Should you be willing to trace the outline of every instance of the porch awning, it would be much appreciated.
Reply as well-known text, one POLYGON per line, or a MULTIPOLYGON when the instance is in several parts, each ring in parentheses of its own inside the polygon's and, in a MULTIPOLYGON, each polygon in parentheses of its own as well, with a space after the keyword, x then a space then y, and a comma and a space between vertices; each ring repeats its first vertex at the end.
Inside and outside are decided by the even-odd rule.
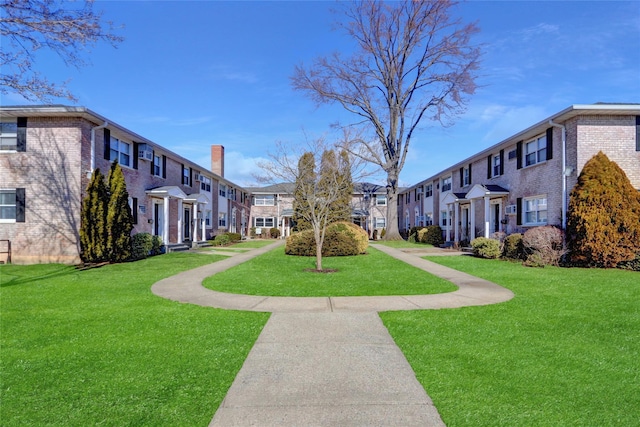
POLYGON ((359 209, 353 209, 351 215, 351 217, 366 217, 370 214, 369 213, 367 210, 359 209))
POLYGON ((194 203, 192 204, 200 203, 205 204, 209 202, 209 198, 205 194, 199 193, 192 193, 194 194, 187 195, 184 199, 183 201, 187 203, 194 203))
POLYGON ((289 208, 282 210, 281 216, 286 217, 292 217, 293 215, 293 209, 289 208))
POLYGON ((482 198, 486 196, 502 196, 510 194, 508 190, 498 185, 489 185, 476 184, 472 188, 466 195, 466 199, 471 199, 482 198))
POLYGON ((146 194, 151 196, 162 197, 169 197, 181 199, 185 199, 187 196, 179 187, 175 186, 164 186, 162 187, 157 187, 152 189, 146 190, 146 194))
POLYGON ((445 204, 452 204, 458 202, 468 202, 467 198, 465 193, 458 193, 450 192, 443 198, 442 203, 445 204))

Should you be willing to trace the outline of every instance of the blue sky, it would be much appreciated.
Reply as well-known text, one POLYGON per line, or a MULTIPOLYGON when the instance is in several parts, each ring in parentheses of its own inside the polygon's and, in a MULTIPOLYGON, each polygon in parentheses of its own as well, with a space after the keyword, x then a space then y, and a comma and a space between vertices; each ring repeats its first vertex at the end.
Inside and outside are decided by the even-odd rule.
MULTIPOLYGON (((348 123, 351 117, 338 105, 317 106, 289 84, 295 65, 335 51, 347 53, 352 49, 351 40, 331 26, 336 17, 329 12, 334 2, 104 1, 96 1, 95 8, 104 12, 106 18, 124 27, 116 32, 126 40, 115 49, 105 44, 94 46, 88 56, 92 64, 79 70, 67 68, 53 56, 43 56, 38 64, 40 70, 53 81, 68 81, 80 104, 208 168, 210 144, 224 144, 226 153, 225 177, 241 185, 253 185, 256 162, 275 150, 275 141, 295 144, 304 141, 305 135, 333 137, 329 125, 337 121, 348 123)), ((409 157, 401 176, 401 186, 413 184, 572 105, 600 102, 640 102, 640 1, 468 1, 457 6, 454 13, 466 22, 476 21, 481 31, 473 41, 485 45, 476 94, 470 100, 466 113, 458 117, 454 126, 444 129, 437 123, 426 121, 411 143, 409 157)), ((3 98, 3 105, 25 103, 13 94, 3 98)), ((62 99, 56 103, 70 104, 62 99)))

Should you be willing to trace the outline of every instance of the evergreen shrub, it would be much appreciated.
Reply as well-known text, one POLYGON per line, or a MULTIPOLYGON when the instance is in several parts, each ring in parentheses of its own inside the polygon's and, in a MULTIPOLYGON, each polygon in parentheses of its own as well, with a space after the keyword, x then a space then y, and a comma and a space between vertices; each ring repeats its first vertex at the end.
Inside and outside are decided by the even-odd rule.
POLYGON ((418 236, 416 240, 421 243, 429 244, 437 247, 444 243, 443 234, 441 227, 437 225, 430 225, 422 228, 417 232, 418 236))
MULTIPOLYGON (((340 221, 329 225, 326 230, 322 251, 322 256, 348 256, 361 254, 365 253, 368 246, 368 236, 365 230, 353 223, 340 221)), ((304 230, 299 232, 294 233, 287 238, 285 246, 285 253, 289 255, 306 256, 316 256, 316 244, 313 230, 304 230)))
POLYGON ((137 233, 132 236, 132 241, 131 260, 138 260, 146 258, 151 255, 154 255, 154 237, 158 236, 153 236, 149 233, 137 233))
POLYGON ((585 164, 570 195, 567 217, 567 245, 569 261, 574 265, 591 266, 607 268, 616 267, 620 262, 633 261, 640 251, 640 194, 633 186, 624 172, 616 163, 609 160, 604 153, 600 152, 585 164))
POLYGON ((502 252, 500 242, 497 240, 483 237, 479 237, 471 241, 471 247, 472 247, 474 256, 484 258, 491 259, 495 259, 500 257, 502 252))
POLYGON ((520 233, 515 233, 510 235, 509 235, 504 239, 503 246, 503 251, 502 256, 505 258, 515 260, 524 260, 525 258, 524 248, 522 238, 523 240, 523 235, 520 233))
POLYGON ((278 228, 271 228, 269 232, 271 238, 275 238, 276 239, 280 237, 281 233, 280 229, 278 228))

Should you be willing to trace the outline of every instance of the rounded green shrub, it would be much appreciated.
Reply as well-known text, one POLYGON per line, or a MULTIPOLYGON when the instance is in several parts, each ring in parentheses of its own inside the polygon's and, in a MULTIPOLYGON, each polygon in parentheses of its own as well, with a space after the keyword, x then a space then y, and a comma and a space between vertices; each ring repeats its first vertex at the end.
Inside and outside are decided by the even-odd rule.
POLYGON ((270 228, 270 229, 269 233, 271 238, 279 238, 281 234, 281 232, 279 228, 270 228))
POLYGON ((500 257, 502 252, 500 242, 496 240, 483 237, 479 237, 470 242, 472 247, 474 256, 484 258, 491 259, 495 259, 500 257))
POLYGON ((153 236, 149 233, 138 233, 133 235, 131 240, 132 244, 131 257, 132 260, 138 260, 146 258, 151 255, 153 250, 154 242, 153 236))
POLYGON ((435 246, 439 246, 444 243, 443 232, 440 226, 436 225, 431 225, 418 230, 417 234, 418 236, 416 240, 421 243, 429 244, 435 246))
POLYGON ((504 239, 503 248, 503 252, 502 256, 507 259, 520 260, 524 259, 525 257, 523 242, 523 235, 520 233, 515 233, 510 235, 509 235, 504 239))
POLYGON ((231 243, 240 241, 241 239, 242 238, 240 233, 236 233, 228 232, 226 233, 225 233, 229 238, 231 243))
MULTIPOLYGON (((348 222, 337 222, 327 226, 322 252, 322 256, 347 256, 365 253, 368 246, 368 235, 363 229, 356 225, 348 222)), ((289 255, 306 256, 316 256, 316 245, 313 230, 304 230, 299 232, 294 233, 287 238, 285 246, 285 253, 289 255)))

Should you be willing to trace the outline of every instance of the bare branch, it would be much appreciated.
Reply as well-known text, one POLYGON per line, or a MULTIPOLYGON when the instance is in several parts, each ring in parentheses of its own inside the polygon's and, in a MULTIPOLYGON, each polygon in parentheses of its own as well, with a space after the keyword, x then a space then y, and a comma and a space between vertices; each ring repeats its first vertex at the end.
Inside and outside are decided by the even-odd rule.
POLYGON ((75 97, 66 87, 66 81, 59 85, 49 81, 36 71, 36 53, 42 49, 56 53, 66 65, 78 68, 88 65, 82 53, 88 51, 99 42, 106 42, 115 47, 124 39, 114 34, 114 24, 109 21, 102 22, 102 12, 93 12, 93 1, 89 0, 81 3, 65 3, 65 9, 59 3, 48 0, 1 0, 0 32, 3 42, 0 48, 0 65, 3 71, 0 81, 0 94, 6 94, 12 91, 18 93, 28 100, 33 101, 38 100, 47 102, 53 98, 65 98, 75 101, 75 97))

